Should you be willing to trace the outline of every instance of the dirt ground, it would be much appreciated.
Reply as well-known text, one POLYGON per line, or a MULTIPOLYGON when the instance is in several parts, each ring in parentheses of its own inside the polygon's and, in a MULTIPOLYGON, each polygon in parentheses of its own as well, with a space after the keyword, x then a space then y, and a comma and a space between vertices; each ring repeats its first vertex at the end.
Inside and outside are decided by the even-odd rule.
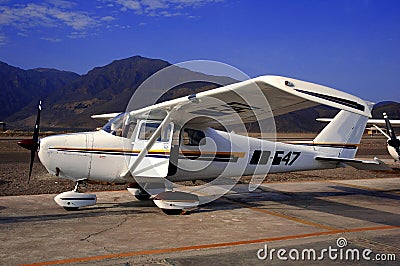
MULTIPOLYGON (((75 186, 72 181, 55 177, 47 173, 46 169, 43 167, 37 157, 34 165, 31 179, 28 185, 28 177, 30 153, 17 145, 16 142, 24 137, 3 137, 0 137, 0 196, 13 195, 47 194, 58 193, 70 190, 75 186)), ((357 170, 351 167, 327 170, 307 171, 279 174, 269 174, 264 182, 279 182, 305 180, 332 179, 350 179, 371 178, 400 177, 400 163, 390 164, 395 170, 391 172, 365 171, 357 170)), ((361 145, 356 157, 369 158, 377 157, 381 159, 390 159, 386 147, 386 140, 381 137, 375 137, 365 136, 362 140, 361 145)), ((125 189, 127 185, 97 185, 89 184, 88 191, 117 190, 125 189)), ((296 134, 295 137, 288 135, 285 139, 299 139, 300 135, 296 134)), ((241 182, 247 182, 249 178, 243 177, 241 182)), ((303 135, 306 140, 311 136, 303 135)))

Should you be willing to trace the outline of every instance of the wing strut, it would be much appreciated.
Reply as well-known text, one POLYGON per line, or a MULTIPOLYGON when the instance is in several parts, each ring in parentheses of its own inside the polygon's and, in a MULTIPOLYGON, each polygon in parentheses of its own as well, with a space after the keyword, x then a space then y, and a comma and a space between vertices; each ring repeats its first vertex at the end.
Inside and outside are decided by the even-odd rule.
POLYGON ((126 177, 129 173, 129 172, 133 173, 145 157, 156 141, 160 136, 162 131, 163 127, 170 122, 170 114, 173 112, 168 112, 167 114, 159 126, 156 130, 152 135, 145 147, 146 148, 142 149, 135 160, 129 164, 128 169, 119 176, 123 177, 126 177))

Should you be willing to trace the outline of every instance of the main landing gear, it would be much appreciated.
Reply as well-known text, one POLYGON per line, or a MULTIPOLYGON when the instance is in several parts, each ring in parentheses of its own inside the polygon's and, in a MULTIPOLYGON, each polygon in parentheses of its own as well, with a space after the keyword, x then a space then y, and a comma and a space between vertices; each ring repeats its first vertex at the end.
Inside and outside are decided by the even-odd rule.
POLYGON ((81 193, 80 194, 79 189, 81 185, 86 188, 87 184, 86 183, 86 179, 81 179, 83 180, 77 180, 74 190, 65 192, 62 193, 57 195, 54 199, 57 204, 65 209, 65 210, 70 211, 77 210, 81 207, 91 206, 96 204, 97 200, 97 198, 95 194, 91 194, 81 193))
POLYGON ((153 201, 165 214, 170 215, 176 215, 185 214, 189 210, 198 207, 199 203, 199 199, 198 196, 190 193, 181 192, 177 191, 176 192, 172 191, 167 191, 161 193, 154 197, 153 201))
POLYGON ((147 189, 149 189, 154 196, 153 197, 144 189, 137 184, 130 184, 127 189, 136 199, 141 200, 147 200, 151 198, 154 202, 165 214, 170 215, 177 215, 184 214, 194 208, 198 207, 199 203, 199 199, 197 195, 192 194, 178 191, 172 191, 172 188, 167 189, 164 184, 147 183, 143 186, 147 189))
POLYGON ((127 190, 138 200, 142 201, 149 200, 151 196, 151 195, 142 189, 138 188, 134 188, 128 187, 127 190))

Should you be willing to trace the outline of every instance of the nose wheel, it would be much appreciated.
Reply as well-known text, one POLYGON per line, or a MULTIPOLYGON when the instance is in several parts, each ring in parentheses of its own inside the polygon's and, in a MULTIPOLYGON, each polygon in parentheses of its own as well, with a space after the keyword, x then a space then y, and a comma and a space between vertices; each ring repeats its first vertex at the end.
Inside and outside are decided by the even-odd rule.
POLYGON ((82 179, 84 180, 78 180, 75 185, 74 190, 65 192, 62 193, 57 195, 54 199, 57 204, 65 209, 65 210, 70 211, 77 210, 81 207, 91 206, 96 204, 97 200, 96 194, 92 194, 80 193, 79 190, 82 186, 86 188, 87 186, 86 179, 82 179))

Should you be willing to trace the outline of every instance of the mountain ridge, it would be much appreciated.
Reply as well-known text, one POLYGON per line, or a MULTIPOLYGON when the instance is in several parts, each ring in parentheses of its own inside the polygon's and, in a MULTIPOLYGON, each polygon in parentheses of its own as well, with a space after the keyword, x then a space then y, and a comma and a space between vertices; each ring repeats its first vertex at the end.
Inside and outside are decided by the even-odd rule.
MULTIPOLYGON (((120 112, 124 111, 132 95, 141 84, 149 77, 161 69, 172 66, 169 62, 159 59, 151 59, 140 56, 134 56, 113 61, 107 65, 96 67, 82 75, 71 72, 48 68, 37 68, 25 70, 0 62, 0 86, 2 86, 0 104, 0 120, 5 120, 12 128, 31 129, 35 120, 37 104, 39 99, 43 99, 42 128, 53 129, 62 128, 87 129, 101 126, 101 122, 89 118, 94 114, 120 112)), ((324 106, 318 106, 276 117, 277 130, 285 132, 309 132, 319 130, 326 125, 314 120, 319 117, 331 117, 338 111, 324 106)), ((158 101, 162 101, 218 87, 219 85, 200 81, 180 85, 165 93, 158 101)), ((374 117, 381 118, 383 112, 387 112, 392 119, 400 119, 400 103, 392 102, 383 102, 376 104, 373 113, 374 117)), ((208 75, 177 68, 182 75, 193 75, 194 80, 207 80, 208 75)), ((226 77, 221 84, 229 84, 235 81, 226 77)))

